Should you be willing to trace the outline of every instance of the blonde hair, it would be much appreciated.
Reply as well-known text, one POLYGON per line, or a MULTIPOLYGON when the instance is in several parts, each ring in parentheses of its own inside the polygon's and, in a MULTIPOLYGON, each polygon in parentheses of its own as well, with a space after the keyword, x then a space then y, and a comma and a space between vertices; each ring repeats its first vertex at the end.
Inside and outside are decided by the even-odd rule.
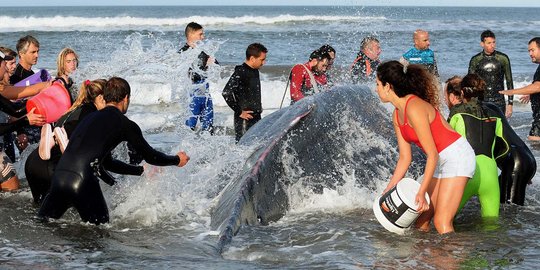
POLYGON ((57 77, 64 76, 62 75, 67 75, 65 69, 65 58, 70 54, 74 54, 77 61, 77 68, 78 66, 78 61, 79 57, 78 56, 74 50, 70 48, 65 48, 61 50, 57 58, 57 77))
POLYGON ((103 95, 105 86, 107 80, 103 79, 97 79, 92 81, 87 80, 82 84, 78 95, 76 99, 72 105, 66 113, 68 113, 74 110, 83 104, 89 103, 93 103, 96 97, 103 95))

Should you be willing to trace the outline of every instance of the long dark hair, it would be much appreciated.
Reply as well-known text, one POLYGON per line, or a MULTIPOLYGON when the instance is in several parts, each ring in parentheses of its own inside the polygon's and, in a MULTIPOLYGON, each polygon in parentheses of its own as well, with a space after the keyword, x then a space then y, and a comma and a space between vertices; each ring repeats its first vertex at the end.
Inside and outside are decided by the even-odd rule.
POLYGON ((403 97, 409 94, 413 94, 419 97, 429 103, 436 108, 439 108, 439 102, 437 81, 435 78, 424 66, 415 64, 404 65, 397 61, 389 61, 381 64, 377 69, 377 78, 385 85, 388 83, 392 85, 394 91, 398 97, 403 97))
POLYGON ((486 89, 486 84, 485 82, 479 75, 475 74, 468 74, 462 79, 461 84, 462 94, 464 99, 468 101, 472 98, 477 97, 479 100, 483 100, 485 91, 486 89))

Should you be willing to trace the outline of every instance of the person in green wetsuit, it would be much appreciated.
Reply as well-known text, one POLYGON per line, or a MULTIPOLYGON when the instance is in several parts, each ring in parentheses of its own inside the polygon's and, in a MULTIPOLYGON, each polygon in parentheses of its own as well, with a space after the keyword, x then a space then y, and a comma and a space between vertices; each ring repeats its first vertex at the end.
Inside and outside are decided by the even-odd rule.
POLYGON ((485 108, 482 101, 485 88, 485 83, 477 74, 470 74, 461 79, 458 77, 454 77, 447 81, 446 93, 448 105, 450 109, 449 122, 452 127, 461 135, 466 138, 474 150, 476 155, 476 169, 473 177, 467 184, 460 205, 460 210, 472 196, 478 195, 481 207, 481 213, 482 217, 498 217, 500 205, 500 191, 496 159, 504 156, 508 153, 509 149, 508 145, 504 139, 503 132, 503 125, 500 117, 489 113, 490 111, 485 108))

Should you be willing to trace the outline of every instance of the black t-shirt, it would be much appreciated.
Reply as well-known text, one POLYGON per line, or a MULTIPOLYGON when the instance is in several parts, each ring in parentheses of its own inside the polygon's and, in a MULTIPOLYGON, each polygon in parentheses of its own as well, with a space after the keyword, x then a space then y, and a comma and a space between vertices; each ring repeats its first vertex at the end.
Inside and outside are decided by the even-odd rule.
MULTIPOLYGON (((530 94, 530 99, 531 105, 533 112, 540 111, 540 93, 530 94)), ((533 77, 533 83, 539 81, 540 81, 540 65, 539 65, 533 77)))

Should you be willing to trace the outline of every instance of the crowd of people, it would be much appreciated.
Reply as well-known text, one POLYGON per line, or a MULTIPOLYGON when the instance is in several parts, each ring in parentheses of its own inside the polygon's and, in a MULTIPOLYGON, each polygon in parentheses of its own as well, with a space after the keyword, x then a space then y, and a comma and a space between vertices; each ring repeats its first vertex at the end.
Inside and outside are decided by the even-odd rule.
MULTIPOLYGON (((111 186, 116 182, 108 171, 120 174, 141 175, 145 168, 137 164, 128 164, 112 158, 111 151, 119 144, 124 141, 149 164, 160 166, 184 166, 189 160, 189 156, 181 150, 175 155, 168 155, 160 152, 151 147, 144 138, 140 127, 124 115, 127 111, 130 103, 131 88, 127 81, 118 77, 82 82, 76 99, 71 98, 71 107, 54 123, 46 123, 45 117, 34 112, 35 108, 27 112, 25 98, 38 95, 53 84, 60 84, 71 96, 74 83, 70 76, 78 67, 78 57, 75 51, 65 47, 59 54, 57 59, 58 69, 54 79, 28 86, 12 86, 35 74, 31 67, 36 64, 39 56, 39 42, 33 36, 24 36, 17 43, 17 54, 5 47, 0 47, 0 110, 15 118, 11 121, 0 124, 0 133, 7 140, 9 134, 14 131, 20 132, 16 139, 20 152, 30 143, 39 142, 39 146, 28 157, 25 164, 25 173, 34 201, 39 208, 38 217, 43 220, 50 218, 60 218, 68 208, 75 207, 83 221, 95 224, 101 224, 109 221, 108 209, 99 184, 99 178, 111 186), (29 139, 29 134, 24 129, 32 126, 40 130, 35 138, 29 139), (15 64, 17 55, 20 63, 15 64)), ((7 155, 9 144, 4 144, 4 150, 0 152, 2 176, 0 180, 1 191, 16 191, 19 187, 19 181, 12 164, 15 158, 7 155)))
MULTIPOLYGON (((431 220, 439 233, 453 232, 453 217, 471 196, 479 195, 483 217, 495 217, 499 215, 500 192, 497 169, 503 159, 509 155, 520 156, 519 152, 512 152, 511 146, 519 144, 515 138, 504 134, 512 129, 505 120, 512 115, 513 94, 530 95, 534 120, 529 139, 540 140, 540 66, 536 71, 532 85, 514 90, 509 57, 496 50, 495 34, 487 29, 481 35, 481 52, 471 58, 467 76, 447 80, 445 94, 450 113, 447 121, 440 113, 438 69, 434 53, 430 48, 429 32, 418 29, 413 34, 413 47, 398 60, 383 62, 379 58, 382 51, 379 40, 371 35, 361 41, 359 51, 348 72, 352 83, 376 82, 376 93, 382 102, 390 102, 395 108, 392 118, 399 147, 399 160, 385 191, 396 185, 405 175, 412 160, 411 142, 417 145, 427 155, 421 187, 416 198, 421 215, 416 224, 421 230, 429 230, 431 220), (431 204, 425 201, 424 193, 430 194, 431 204)), ((107 206, 100 188, 98 178, 111 185, 116 181, 107 171, 123 174, 141 175, 145 169, 137 163, 129 164, 111 158, 111 152, 120 142, 127 141, 129 150, 136 153, 150 164, 162 166, 173 165, 183 167, 190 159, 182 150, 175 155, 167 155, 155 150, 146 142, 138 125, 124 116, 129 106, 131 90, 128 82, 118 77, 79 82, 80 88, 77 98, 71 97, 72 105, 56 123, 46 123, 43 116, 26 110, 25 99, 51 86, 52 80, 18 88, 14 84, 34 74, 32 68, 39 58, 39 42, 33 36, 24 36, 16 44, 17 52, 5 47, 0 47, 0 109, 12 118, 9 122, 0 124, 0 135, 4 136, 0 185, 4 191, 18 190, 19 182, 11 163, 15 158, 12 141, 22 152, 29 144, 39 142, 39 147, 29 155, 25 164, 26 176, 35 202, 39 207, 38 216, 42 218, 60 218, 69 207, 75 207, 83 221, 99 224, 109 221, 107 206), (18 132, 16 138, 10 136, 14 131, 18 132)), ((246 49, 244 62, 236 66, 222 92, 223 97, 233 112, 236 143, 262 117, 260 70, 266 61, 268 50, 262 43, 252 43, 246 49)), ((307 62, 295 65, 291 69, 288 80, 291 105, 306 97, 329 89, 333 79, 330 71, 336 57, 336 50, 326 43, 311 53, 307 62)), ((211 65, 220 65, 215 58, 201 50, 186 75, 191 79, 189 110, 191 114, 184 123, 193 130, 199 129, 214 134, 213 104, 206 72, 211 65)), ((75 84, 69 76, 78 68, 79 58, 74 49, 64 48, 57 56, 57 74, 52 81, 59 81, 70 93, 75 84)), ((192 21, 185 28, 185 43, 177 53, 184 54, 194 50, 204 38, 204 27, 192 21)), ((540 64, 540 38, 536 37, 529 42, 529 53, 533 62, 540 64)))

